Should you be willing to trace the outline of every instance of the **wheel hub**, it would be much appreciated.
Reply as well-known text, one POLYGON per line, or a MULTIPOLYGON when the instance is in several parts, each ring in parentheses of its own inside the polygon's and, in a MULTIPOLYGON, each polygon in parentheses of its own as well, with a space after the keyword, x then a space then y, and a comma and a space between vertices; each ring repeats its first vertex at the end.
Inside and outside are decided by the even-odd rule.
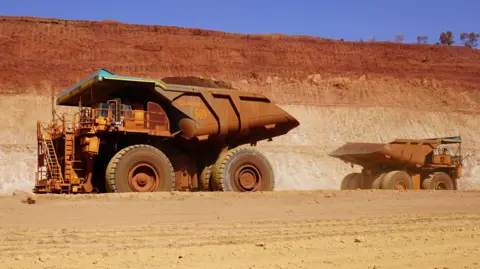
POLYGON ((240 189, 242 191, 254 191, 260 187, 262 179, 258 170, 255 166, 251 165, 244 165, 239 168, 235 174, 235 180, 237 184, 236 184, 240 189))
POLYGON ((395 190, 405 190, 407 189, 405 184, 401 182, 398 182, 395 187, 395 190))
POLYGON ((150 179, 151 181, 151 177, 148 175, 144 173, 139 173, 135 175, 133 179, 134 180, 141 186, 145 186, 150 179))
POLYGON ((440 182, 436 184, 435 187, 436 190, 445 190, 447 189, 445 184, 444 182, 440 182))
POLYGON ((159 183, 159 178, 158 174, 153 167, 148 164, 143 163, 135 166, 130 172, 128 176, 128 182, 130 187, 133 191, 142 192, 151 192, 156 190, 159 183))

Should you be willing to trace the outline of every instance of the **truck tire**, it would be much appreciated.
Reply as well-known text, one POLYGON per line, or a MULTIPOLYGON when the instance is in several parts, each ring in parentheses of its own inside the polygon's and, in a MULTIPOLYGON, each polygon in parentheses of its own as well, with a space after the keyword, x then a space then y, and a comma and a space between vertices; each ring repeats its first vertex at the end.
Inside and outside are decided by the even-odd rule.
POLYGON ((212 189, 215 191, 253 192, 262 191, 273 191, 275 186, 275 176, 271 165, 267 158, 264 155, 254 148, 249 146, 241 146, 229 150, 225 153, 220 155, 212 169, 212 189))
POLYGON ((422 189, 433 190, 453 190, 454 188, 453 182, 450 176, 447 174, 443 172, 435 172, 431 174, 430 173, 429 177, 424 180, 422 184, 422 189))
POLYGON ((202 171, 199 181, 199 187, 200 191, 207 191, 211 190, 210 185, 211 181, 212 169, 212 165, 207 165, 202 171))
POLYGON ((381 173, 381 174, 376 175, 376 177, 372 183, 371 185, 371 189, 380 189, 385 176, 385 173, 381 173))
POLYGON ((346 175, 342 181, 340 189, 343 190, 355 190, 360 187, 360 183, 361 175, 360 173, 351 173, 347 175, 346 175))
POLYGON ((167 156, 161 150, 149 145, 138 144, 124 148, 115 154, 110 161, 106 170, 106 187, 108 192, 146 192, 169 191, 173 191, 175 176, 173 167, 167 156))
POLYGON ((382 189, 403 190, 409 190, 413 189, 413 182, 409 174, 404 171, 392 171, 385 174, 382 181, 381 186, 382 189))

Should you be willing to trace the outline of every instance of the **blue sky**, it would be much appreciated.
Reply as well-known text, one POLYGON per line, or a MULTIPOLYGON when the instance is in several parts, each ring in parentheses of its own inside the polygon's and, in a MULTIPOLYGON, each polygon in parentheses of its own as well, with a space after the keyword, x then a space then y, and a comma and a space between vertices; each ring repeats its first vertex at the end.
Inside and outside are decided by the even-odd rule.
POLYGON ((406 42, 415 42, 418 35, 427 35, 430 43, 436 43, 441 32, 449 30, 453 31, 458 46, 460 32, 469 31, 480 32, 480 19, 479 21, 480 0, 335 0, 298 0, 294 1, 280 0, 176 0, 129 0, 85 0, 77 1, 55 0, 3 0, 0 9, 0 15, 50 17, 64 19, 95 20, 103 20, 107 19, 130 23, 156 25, 170 25, 184 27, 192 27, 242 33, 277 33, 307 35, 346 40, 367 40, 374 36, 378 41, 393 40, 396 34, 403 34, 406 42))

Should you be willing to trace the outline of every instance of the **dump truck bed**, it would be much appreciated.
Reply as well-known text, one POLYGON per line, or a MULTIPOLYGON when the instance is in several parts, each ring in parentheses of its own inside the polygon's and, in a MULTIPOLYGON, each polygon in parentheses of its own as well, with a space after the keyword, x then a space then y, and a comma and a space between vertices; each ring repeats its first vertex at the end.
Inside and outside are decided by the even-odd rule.
POLYGON ((380 166, 397 167, 405 166, 418 167, 424 165, 427 156, 436 148, 442 144, 461 143, 461 137, 446 137, 444 138, 420 139, 398 139, 388 143, 347 143, 329 154, 329 156, 340 159, 346 162, 362 166, 363 167, 376 167, 380 166))
POLYGON ((346 144, 337 149, 329 154, 330 157, 334 157, 343 160, 343 161, 366 167, 377 164, 382 163, 388 162, 388 160, 385 156, 386 148, 385 150, 386 144, 372 143, 346 143, 346 144))
POLYGON ((198 138, 203 139, 211 135, 217 135, 221 136, 232 135, 244 140, 243 142, 252 142, 282 135, 299 125, 298 121, 292 116, 273 103, 266 97, 261 94, 229 89, 209 88, 186 85, 168 84, 160 80, 149 79, 121 76, 116 75, 104 69, 101 69, 58 96, 57 105, 76 106, 80 103, 84 106, 91 106, 98 102, 104 102, 112 98, 118 98, 136 103, 144 103, 146 99, 160 104, 169 118, 172 128, 172 133, 178 133, 187 139, 198 138))

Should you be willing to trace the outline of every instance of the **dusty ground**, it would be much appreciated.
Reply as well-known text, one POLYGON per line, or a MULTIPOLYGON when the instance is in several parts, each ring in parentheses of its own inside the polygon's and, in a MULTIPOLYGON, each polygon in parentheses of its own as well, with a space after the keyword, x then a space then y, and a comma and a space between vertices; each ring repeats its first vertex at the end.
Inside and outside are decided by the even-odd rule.
POLYGON ((25 195, 7 196, 0 198, 0 262, 3 268, 269 268, 420 268, 480 268, 480 209, 478 205, 480 192, 414 192, 406 193, 378 191, 340 192, 317 192, 284 192, 242 195, 229 193, 185 193, 138 195, 113 195, 62 197, 36 197, 36 204, 21 203, 25 195))

